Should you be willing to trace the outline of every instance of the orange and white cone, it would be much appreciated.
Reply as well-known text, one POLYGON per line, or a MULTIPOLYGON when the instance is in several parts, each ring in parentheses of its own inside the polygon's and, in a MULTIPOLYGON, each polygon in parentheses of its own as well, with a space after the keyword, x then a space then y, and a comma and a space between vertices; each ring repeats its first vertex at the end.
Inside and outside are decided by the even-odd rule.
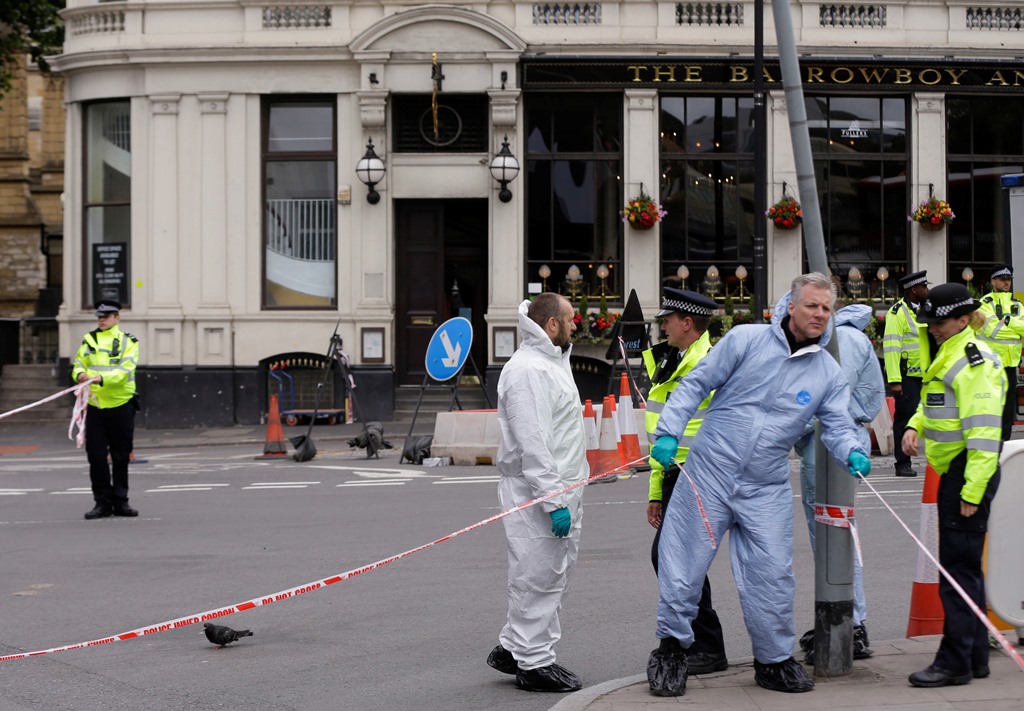
MULTIPOLYGON (((617 430, 614 413, 614 397, 606 396, 602 404, 601 423, 598 441, 599 443, 596 460, 596 464, 592 466, 592 475, 606 473, 618 468, 620 464, 619 459, 618 445, 616 439, 617 430)), ((602 482, 608 482, 617 481, 615 476, 594 480, 602 482)))
POLYGON ((620 393, 617 411, 620 433, 621 433, 623 465, 629 462, 633 462, 641 457, 640 444, 633 407, 628 375, 623 372, 620 383, 620 393))
MULTIPOLYGON (((912 590, 909 618, 906 636, 910 637, 943 634, 944 612, 939 595, 939 571, 923 552, 919 552, 912 590)), ((938 522, 937 495, 939 484, 939 476, 929 463, 926 467, 918 537, 938 560, 938 522)))
POLYGON ((283 434, 279 404, 277 395, 271 395, 268 416, 267 429, 263 454, 254 459, 271 459, 287 457, 287 444, 283 434))
POLYGON ((597 470, 599 454, 599 446, 596 413, 591 400, 586 399, 583 412, 584 420, 584 429, 586 444, 586 456, 590 469, 590 474, 593 475, 597 470))
POLYGON ((610 409, 612 416, 618 461, 615 468, 625 464, 628 460, 624 458, 622 438, 619 419, 614 395, 607 395, 605 399, 606 406, 610 409))

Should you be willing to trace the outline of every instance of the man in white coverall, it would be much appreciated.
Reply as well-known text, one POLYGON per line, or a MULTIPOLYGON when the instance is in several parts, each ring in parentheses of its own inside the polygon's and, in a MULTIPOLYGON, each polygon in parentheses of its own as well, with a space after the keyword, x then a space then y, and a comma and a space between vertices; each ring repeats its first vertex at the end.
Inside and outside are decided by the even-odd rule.
POLYGON ((650 655, 647 670, 651 693, 661 696, 683 696, 687 677, 686 651, 693 643, 692 625, 704 578, 716 552, 711 546, 708 527, 719 544, 729 532, 730 557, 746 625, 752 642, 756 684, 773 691, 808 692, 815 684, 792 655, 795 640, 793 615, 795 583, 792 567, 793 501, 788 454, 814 416, 821 421, 823 443, 835 457, 867 476, 871 462, 859 441, 859 431, 849 415, 849 386, 837 362, 822 347, 829 340, 828 324, 835 299, 834 287, 826 276, 812 272, 794 279, 791 290, 778 304, 771 324, 735 326, 673 391, 659 421, 651 456, 667 467, 677 452, 679 435, 709 392, 716 391, 682 469, 695 481, 703 502, 703 516, 694 497, 680 490, 671 498, 663 523, 659 552, 659 600, 656 633, 661 645, 650 655))
MULTIPOLYGON (((499 495, 503 511, 586 479, 589 475, 582 410, 569 359, 574 310, 568 299, 547 291, 519 306, 520 347, 502 369, 498 385, 498 419, 501 435, 496 464, 500 474, 499 495)), ((488 656, 487 664, 504 673, 516 675, 516 687, 527 691, 570 692, 582 688, 579 676, 555 663, 554 646, 561 637, 559 611, 577 558, 581 524, 583 485, 503 518, 508 547, 508 619, 499 636, 499 643, 488 656)))

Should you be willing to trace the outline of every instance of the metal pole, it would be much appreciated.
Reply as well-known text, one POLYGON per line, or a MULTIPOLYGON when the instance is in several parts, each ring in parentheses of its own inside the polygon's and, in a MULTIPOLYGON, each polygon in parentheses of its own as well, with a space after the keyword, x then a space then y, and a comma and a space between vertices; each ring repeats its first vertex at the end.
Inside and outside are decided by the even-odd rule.
POLYGON ((754 323, 762 323, 767 302, 767 259, 766 238, 767 224, 763 216, 767 208, 766 139, 766 113, 764 71, 764 0, 756 0, 755 5, 754 27, 755 31, 754 84, 754 204, 753 265, 754 323))
MULTIPOLYGON (((853 551, 852 537, 849 530, 817 524, 815 559, 815 675, 834 676, 848 674, 852 671, 853 551)), ((831 276, 828 267, 801 80, 789 0, 773 0, 772 5, 798 181, 799 197, 803 207, 804 242, 811 270, 831 276)), ((835 505, 852 507, 855 497, 855 481, 830 455, 826 455, 817 436, 816 501, 835 505)), ((832 337, 827 349, 839 362, 837 338, 831 320, 832 337)))

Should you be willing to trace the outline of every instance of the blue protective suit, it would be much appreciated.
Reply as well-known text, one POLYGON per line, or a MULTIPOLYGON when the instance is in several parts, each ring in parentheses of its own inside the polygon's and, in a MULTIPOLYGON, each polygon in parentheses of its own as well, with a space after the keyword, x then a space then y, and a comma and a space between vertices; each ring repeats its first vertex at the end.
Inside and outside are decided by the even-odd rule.
MULTIPOLYGON (((498 419, 501 435, 497 457, 500 505, 504 511, 589 477, 582 408, 569 363, 570 350, 564 353, 528 315, 529 300, 519 306, 520 347, 503 368, 498 383, 498 419)), ((584 487, 580 487, 503 518, 508 547, 508 617, 498 639, 502 647, 511 652, 521 670, 531 670, 555 663, 554 645, 562 636, 558 615, 578 554, 582 515, 581 500, 584 487), (570 535, 560 539, 553 534, 550 512, 565 507, 571 515, 570 535)))
MULTIPOLYGON (((863 425, 872 421, 884 404, 885 386, 878 358, 869 339, 863 332, 873 316, 871 307, 861 304, 853 304, 837 311, 835 321, 842 371, 851 388, 850 413, 855 423, 863 425)), ((812 549, 815 545, 814 503, 816 490, 814 433, 813 424, 795 446, 801 458, 801 481, 802 501, 812 549)), ((868 616, 863 585, 863 575, 861 563, 854 559, 854 600, 853 623, 861 626, 868 616)), ((859 430, 861 448, 866 452, 870 451, 870 435, 862 426, 859 430)))
MULTIPOLYGON (((731 564, 755 658, 762 664, 778 663, 792 656, 795 641, 793 612, 795 583, 792 567, 793 506, 788 453, 815 416, 822 422, 822 439, 834 456, 845 462, 853 450, 862 450, 857 429, 849 414, 849 389, 838 364, 822 347, 831 335, 827 329, 819 345, 809 345, 792 354, 780 322, 790 302, 788 293, 779 303, 771 325, 742 325, 733 328, 670 395, 655 434, 678 437, 708 392, 717 391, 692 446, 684 468, 695 480, 717 542, 729 531, 731 564)), ((677 638, 685 649, 693 643, 692 625, 704 578, 715 554, 695 499, 684 487, 670 500, 665 516, 659 550, 660 568, 657 638, 677 638)))

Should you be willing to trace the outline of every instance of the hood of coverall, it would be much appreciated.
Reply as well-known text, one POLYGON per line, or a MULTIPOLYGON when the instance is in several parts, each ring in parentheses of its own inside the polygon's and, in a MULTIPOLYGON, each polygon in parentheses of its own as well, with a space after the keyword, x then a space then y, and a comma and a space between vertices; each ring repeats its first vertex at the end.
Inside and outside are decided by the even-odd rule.
POLYGON ((861 331, 865 329, 870 322, 872 317, 872 308, 865 304, 853 304, 842 308, 835 313, 835 326, 851 326, 861 331))
POLYGON ((571 346, 563 353, 562 349, 551 342, 550 338, 541 326, 528 317, 528 312, 531 302, 525 299, 518 308, 518 320, 521 343, 521 347, 537 351, 541 353, 559 359, 568 358, 572 350, 571 346))
MULTIPOLYGON (((791 292, 786 292, 778 301, 771 319, 772 326, 778 328, 781 332, 781 322, 788 314, 788 307, 791 300, 791 292)), ((825 348, 831 339, 833 328, 827 325, 818 344, 821 348, 825 348)), ((779 334, 785 339, 785 334, 779 334)))

